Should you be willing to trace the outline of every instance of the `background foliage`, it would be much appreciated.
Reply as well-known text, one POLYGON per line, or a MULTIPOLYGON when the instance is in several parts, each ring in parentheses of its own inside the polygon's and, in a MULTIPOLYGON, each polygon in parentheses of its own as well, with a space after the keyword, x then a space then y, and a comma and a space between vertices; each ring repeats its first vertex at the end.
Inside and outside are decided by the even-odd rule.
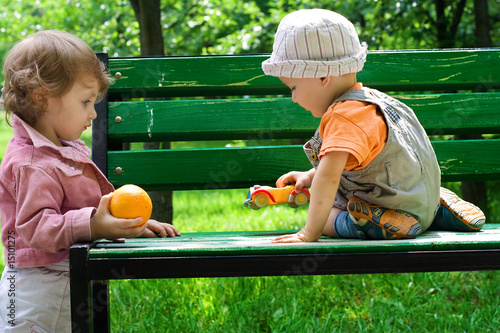
MULTIPOLYGON (((227 0, 161 0, 161 15, 166 54, 173 55, 268 53, 272 51, 273 35, 281 18, 290 11, 303 8, 324 8, 339 12, 352 21, 358 29, 361 40, 366 42, 370 49, 389 49, 436 48, 441 46, 438 29, 445 30, 441 34, 450 35, 458 7, 463 2, 464 8, 452 42, 447 45, 455 47, 476 47, 474 5, 477 0, 458 1, 442 0, 387 1, 369 0, 348 0, 340 1, 318 0, 257 0, 249 1, 227 0), (439 3, 444 7, 443 16, 438 16, 436 9, 439 3)), ((24 1, 0 0, 0 58, 14 43, 42 29, 58 29, 74 33, 89 43, 94 50, 107 52, 112 56, 140 56, 139 27, 131 5, 127 0, 106 1, 102 0, 50 0, 24 1)), ((495 0, 484 0, 488 3, 492 46, 500 46, 500 2, 495 0)))

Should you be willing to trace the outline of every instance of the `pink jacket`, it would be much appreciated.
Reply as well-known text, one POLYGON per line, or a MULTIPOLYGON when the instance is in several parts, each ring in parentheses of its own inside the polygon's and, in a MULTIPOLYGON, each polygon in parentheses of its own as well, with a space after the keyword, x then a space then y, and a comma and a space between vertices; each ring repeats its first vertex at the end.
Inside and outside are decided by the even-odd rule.
POLYGON ((63 147, 56 146, 30 126, 14 115, 12 121, 14 136, 8 144, 6 153, 0 165, 0 206, 1 238, 4 248, 6 266, 21 267, 42 266, 59 262, 68 257, 70 247, 76 241, 90 241, 90 219, 94 214, 102 196, 113 191, 113 187, 90 159, 90 151, 82 141, 63 142, 63 147))

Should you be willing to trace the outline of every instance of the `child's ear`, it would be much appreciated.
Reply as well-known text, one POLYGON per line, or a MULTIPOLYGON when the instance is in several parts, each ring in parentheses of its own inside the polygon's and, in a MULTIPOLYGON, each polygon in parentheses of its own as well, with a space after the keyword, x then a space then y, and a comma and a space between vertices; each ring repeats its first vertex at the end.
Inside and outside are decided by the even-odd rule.
POLYGON ((325 87, 330 83, 331 77, 329 76, 325 77, 320 78, 322 86, 325 87))
POLYGON ((33 102, 38 106, 41 107, 44 105, 45 101, 44 95, 46 94, 45 89, 41 87, 38 87, 33 90, 32 97, 33 102))

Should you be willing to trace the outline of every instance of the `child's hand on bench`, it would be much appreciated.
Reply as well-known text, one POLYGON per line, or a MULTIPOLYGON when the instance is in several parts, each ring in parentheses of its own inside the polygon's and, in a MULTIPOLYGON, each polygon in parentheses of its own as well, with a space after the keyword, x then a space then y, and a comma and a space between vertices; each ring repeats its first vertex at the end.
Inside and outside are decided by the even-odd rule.
POLYGON ((168 237, 173 237, 180 236, 180 232, 176 228, 176 227, 168 223, 160 222, 155 220, 151 219, 146 223, 146 228, 140 237, 150 238, 161 237, 161 238, 168 237))

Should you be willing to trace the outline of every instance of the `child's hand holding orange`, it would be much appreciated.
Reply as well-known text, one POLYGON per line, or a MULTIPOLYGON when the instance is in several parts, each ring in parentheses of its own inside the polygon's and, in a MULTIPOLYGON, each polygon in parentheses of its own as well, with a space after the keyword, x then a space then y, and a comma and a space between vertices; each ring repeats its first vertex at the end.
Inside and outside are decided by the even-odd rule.
POLYGON ((148 193, 138 186, 129 184, 123 186, 111 193, 102 197, 96 213, 91 220, 91 232, 93 240, 101 238, 119 238, 123 237, 127 238, 142 237, 173 237, 181 235, 175 227, 167 223, 163 223, 150 219, 152 211, 152 203, 148 193))
POLYGON ((115 190, 109 204, 109 212, 114 216, 119 218, 130 219, 141 217, 142 221, 136 226, 139 226, 145 223, 150 219, 152 212, 152 202, 147 192, 140 187, 132 184, 127 184, 115 190))

